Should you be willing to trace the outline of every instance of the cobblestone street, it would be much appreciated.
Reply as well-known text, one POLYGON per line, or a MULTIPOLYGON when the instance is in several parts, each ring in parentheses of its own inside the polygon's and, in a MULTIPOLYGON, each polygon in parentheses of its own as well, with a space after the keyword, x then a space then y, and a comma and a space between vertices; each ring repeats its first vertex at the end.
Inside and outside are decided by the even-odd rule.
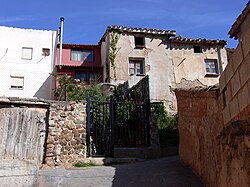
POLYGON ((139 186, 146 187, 164 187, 199 187, 203 186, 199 178, 195 175, 193 173, 190 168, 183 166, 179 160, 179 156, 173 156, 157 159, 153 159, 135 163, 109 166, 99 166, 80 169, 70 170, 61 169, 47 170, 40 170, 38 178, 38 186, 55 187, 74 187, 78 186, 86 187, 90 186, 101 187, 141 187, 139 186))

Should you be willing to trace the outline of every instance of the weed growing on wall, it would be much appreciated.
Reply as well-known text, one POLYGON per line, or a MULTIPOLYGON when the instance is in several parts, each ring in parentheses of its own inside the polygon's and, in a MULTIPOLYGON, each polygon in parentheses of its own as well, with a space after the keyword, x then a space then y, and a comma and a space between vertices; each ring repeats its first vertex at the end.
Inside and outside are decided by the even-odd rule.
POLYGON ((164 105, 160 103, 158 104, 154 104, 152 105, 152 109, 157 120, 158 127, 159 131, 160 143, 161 147, 176 146, 178 146, 179 142, 178 122, 178 116, 170 116, 165 109, 164 105))
POLYGON ((116 56, 119 51, 118 47, 117 49, 117 45, 119 38, 119 34, 114 32, 111 32, 110 35, 110 49, 109 58, 111 65, 112 69, 113 67, 114 73, 114 77, 116 81, 116 69, 115 60, 116 56))

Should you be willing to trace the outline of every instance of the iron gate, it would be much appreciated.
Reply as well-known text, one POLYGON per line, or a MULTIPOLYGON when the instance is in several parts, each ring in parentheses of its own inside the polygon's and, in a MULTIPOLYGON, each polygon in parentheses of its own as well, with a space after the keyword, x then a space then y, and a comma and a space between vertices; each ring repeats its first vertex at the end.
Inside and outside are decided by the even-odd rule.
POLYGON ((95 101, 88 98, 87 101, 87 150, 88 156, 113 156, 114 152, 114 146, 123 147, 144 147, 149 146, 150 142, 150 129, 149 127, 150 103, 149 101, 144 104, 135 104, 131 102, 118 102, 113 100, 112 98, 108 101, 95 101))

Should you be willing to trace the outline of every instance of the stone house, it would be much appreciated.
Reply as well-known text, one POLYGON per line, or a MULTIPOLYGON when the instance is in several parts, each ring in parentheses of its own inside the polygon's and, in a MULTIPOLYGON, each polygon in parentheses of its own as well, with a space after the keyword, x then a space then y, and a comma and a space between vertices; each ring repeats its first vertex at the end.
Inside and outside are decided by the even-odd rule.
POLYGON ((0 82, 0 96, 20 97, 27 98, 38 97, 36 98, 52 99, 54 98, 55 84, 55 80, 53 75, 55 64, 55 58, 57 38, 57 31, 43 30, 25 29, 0 26, 0 75, 1 73, 0 82))
POLYGON ((176 37, 176 31, 172 30, 163 30, 140 28, 133 28, 121 26, 109 26, 100 41, 103 70, 104 80, 113 84, 118 84, 129 80, 129 85, 132 86, 137 83, 140 79, 146 75, 149 75, 150 85, 150 94, 151 102, 163 102, 165 105, 168 112, 175 113, 177 110, 175 96, 173 90, 182 79, 193 80, 199 80, 200 83, 206 85, 211 85, 217 83, 220 75, 227 63, 227 55, 225 47, 227 41, 221 40, 195 39, 183 38, 180 36, 176 37), (115 53, 115 64, 111 64, 110 57, 115 53), (115 52, 111 50, 115 43, 115 52))
POLYGON ((76 79, 80 79, 82 81, 89 83, 93 81, 98 82, 102 82, 102 73, 101 60, 100 47, 99 45, 73 44, 63 44, 62 47, 62 61, 60 65, 59 60, 59 46, 58 44, 57 50, 57 54, 56 71, 58 75, 62 74, 70 76, 76 79))

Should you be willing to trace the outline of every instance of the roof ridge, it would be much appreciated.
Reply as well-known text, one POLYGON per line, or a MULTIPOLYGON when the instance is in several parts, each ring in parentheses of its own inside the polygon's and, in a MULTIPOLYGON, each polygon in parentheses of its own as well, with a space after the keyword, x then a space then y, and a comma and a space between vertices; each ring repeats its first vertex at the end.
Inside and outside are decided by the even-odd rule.
POLYGON ((174 30, 170 30, 154 29, 150 28, 132 27, 120 26, 116 25, 112 25, 107 27, 107 31, 112 30, 118 30, 122 32, 140 33, 152 34, 157 35, 163 35, 176 36, 176 31, 174 30))
POLYGON ((179 43, 193 43, 208 44, 219 44, 226 45, 227 43, 227 41, 226 40, 214 39, 198 38, 187 38, 183 37, 180 35, 178 36, 177 36, 173 38, 169 39, 172 41, 170 42, 179 43))

